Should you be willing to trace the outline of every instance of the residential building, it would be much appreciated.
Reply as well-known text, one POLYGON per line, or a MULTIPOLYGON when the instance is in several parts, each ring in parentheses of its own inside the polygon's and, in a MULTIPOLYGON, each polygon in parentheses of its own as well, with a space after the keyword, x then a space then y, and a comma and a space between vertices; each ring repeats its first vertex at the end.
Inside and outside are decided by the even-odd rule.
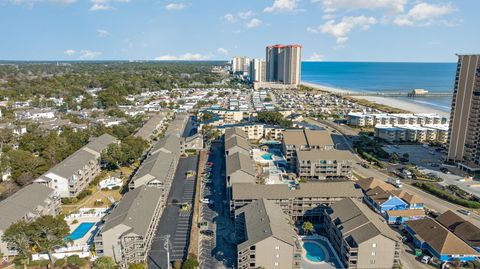
POLYGON ((361 200, 363 196, 362 191, 355 187, 354 183, 350 181, 341 181, 337 182, 311 182, 301 183, 293 188, 287 184, 275 184, 269 185, 246 183, 238 183, 232 184, 231 191, 231 195, 230 208, 232 212, 254 201, 264 198, 275 202, 280 205, 285 214, 295 221, 306 218, 319 220, 321 215, 326 208, 330 205, 345 198, 351 198, 361 200))
POLYGON ((185 152, 185 150, 200 150, 202 149, 204 144, 203 141, 203 136, 199 133, 197 133, 188 137, 184 137, 181 142, 181 152, 185 152))
POLYGON ((288 216, 284 214, 280 206, 272 201, 264 199, 259 199, 235 211, 235 233, 237 241, 237 268, 242 269, 271 268, 287 269, 300 268, 301 264, 301 247, 296 234, 288 216))
POLYGON ((401 239, 380 217, 359 201, 351 198, 347 198, 335 203, 334 203, 324 216, 325 227, 330 241, 337 253, 344 267, 350 269, 355 269, 396 268, 399 264, 399 259, 401 244, 401 239))
POLYGON ((350 112, 347 116, 347 121, 349 125, 364 127, 374 127, 378 125, 390 125, 394 126, 399 125, 417 125, 421 126, 428 125, 448 125, 449 121, 447 117, 432 113, 423 113, 413 114, 401 113, 397 114, 377 113, 350 112))
POLYGON ((436 221, 441 224, 451 232, 461 239, 478 252, 480 252, 480 228, 471 223, 472 222, 467 221, 452 211, 448 210, 436 218, 436 221))
POLYGON ((127 192, 120 201, 113 209, 110 214, 105 217, 103 225, 100 228, 94 238, 95 250, 98 256, 107 256, 112 258, 123 267, 127 267, 131 263, 145 263, 148 255, 158 222, 163 211, 164 205, 160 188, 143 186, 127 192))
POLYGON ((235 153, 231 154, 226 157, 226 171, 227 187, 231 187, 232 184, 237 183, 255 183, 256 175, 254 168, 254 164, 252 160, 249 155, 246 155, 240 152, 235 153))
POLYGON ((111 144, 118 143, 118 140, 114 137, 108 134, 104 134, 94 139, 93 140, 58 164, 34 181, 36 183, 43 184, 53 189, 63 198, 71 198, 75 197, 81 192, 86 189, 88 185, 93 179, 99 175, 101 171, 100 162, 101 153, 111 144))
POLYGON ((416 142, 428 142, 435 141, 443 143, 447 142, 448 129, 448 125, 422 125, 424 126, 416 125, 376 125, 374 131, 374 136, 380 138, 389 142, 401 141, 416 142))
POLYGON ((5 231, 12 224, 21 220, 28 222, 32 221, 41 216, 48 215, 57 216, 60 212, 60 198, 54 189, 38 184, 30 184, 19 190, 4 200, 0 201, 0 253, 7 255, 16 255, 16 251, 9 248, 6 242, 2 241, 2 237, 5 231))
POLYGON ((457 259, 461 261, 470 261, 474 260, 480 256, 478 252, 457 236, 441 224, 433 219, 429 218, 424 218, 422 219, 405 221, 405 230, 409 233, 413 240, 414 247, 419 248, 428 252, 441 262, 445 262, 452 261, 457 259))
POLYGON ((32 120, 47 119, 51 119, 55 118, 55 110, 51 109, 30 109, 28 110, 19 110, 14 112, 16 119, 25 120, 32 120))
POLYGON ((297 176, 304 178, 315 180, 343 180, 350 179, 352 175, 353 156, 350 151, 338 150, 312 150, 306 151, 297 149, 296 154, 297 158, 296 169, 297 176))
POLYGON ((262 82, 266 81, 266 61, 261 59, 252 59, 250 62, 250 69, 249 74, 251 83, 256 82, 262 82))
POLYGON ((166 113, 162 113, 156 114, 151 117, 134 135, 134 137, 139 137, 145 140, 150 141, 154 135, 156 135, 161 128, 165 122, 167 117, 166 113))
POLYGON ((239 136, 234 136, 227 139, 226 138, 224 143, 225 143, 224 147, 226 156, 231 155, 235 153, 240 152, 246 156, 250 156, 251 146, 247 139, 244 138, 239 136))
POLYGON ((275 45, 271 46, 266 46, 266 80, 269 82, 275 82, 285 84, 297 85, 300 84, 301 74, 301 45, 275 45))
POLYGON ((249 72, 250 59, 248 57, 240 56, 236 56, 232 58, 232 63, 231 61, 232 66, 232 70, 233 74, 242 74, 242 75, 249 72))
POLYGON ((456 163, 464 170, 472 172, 480 172, 480 134, 477 126, 480 119, 480 55, 458 55, 457 69, 456 74, 453 95, 449 129, 447 159, 456 163))
POLYGON ((334 143, 331 136, 329 132, 321 130, 297 129, 288 129, 283 132, 283 139, 282 143, 283 153, 285 156, 288 163, 292 170, 296 170, 295 169, 297 162, 297 150, 301 151, 310 150, 330 150, 334 149, 334 143))

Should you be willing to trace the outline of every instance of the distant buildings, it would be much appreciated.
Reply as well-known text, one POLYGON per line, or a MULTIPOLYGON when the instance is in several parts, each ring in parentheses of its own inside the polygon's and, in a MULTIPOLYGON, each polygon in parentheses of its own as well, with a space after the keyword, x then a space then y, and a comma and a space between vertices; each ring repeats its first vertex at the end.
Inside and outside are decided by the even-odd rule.
POLYGON ((275 45, 271 46, 266 46, 266 80, 269 82, 273 82, 285 84, 290 84, 297 85, 300 83, 301 73, 301 45, 275 45))
POLYGON ((334 203, 324 216, 324 221, 329 239, 336 251, 345 268, 366 268, 370 269, 381 268, 396 268, 399 263, 400 249, 402 244, 400 238, 388 225, 383 222, 381 218, 358 200, 348 198, 341 201, 334 203))
POLYGON ((480 135, 478 135, 478 123, 480 119, 480 55, 458 55, 457 70, 454 87, 450 120, 448 142, 448 160, 455 162, 463 169, 472 172, 480 172, 480 135))
POLYGON ((300 268, 301 262, 301 247, 293 227, 290 223, 289 217, 283 212, 280 206, 271 201, 264 199, 259 199, 235 211, 235 233, 237 241, 237 269, 244 269, 268 268, 291 269, 300 268))
POLYGON ((71 198, 75 197, 81 192, 87 188, 89 183, 101 173, 100 161, 101 153, 111 144, 119 142, 116 138, 108 134, 104 134, 96 138, 58 164, 34 181, 36 183, 43 184, 55 190, 63 198, 71 198))
POLYGON ((12 224, 21 220, 28 222, 32 221, 41 216, 48 215, 56 216, 60 211, 60 198, 54 189, 38 184, 32 184, 24 187, 9 197, 2 201, 0 201, 0 253, 7 255, 13 255, 17 253, 9 249, 6 242, 1 239, 5 230, 12 224))
POLYGON ((248 57, 240 56, 234 56, 231 63, 232 65, 232 70, 233 74, 240 74, 242 75, 248 73, 250 69, 250 60, 248 57))
POLYGON ((250 62, 250 69, 249 74, 251 83, 256 82, 262 82, 266 81, 266 61, 262 59, 252 59, 250 62))

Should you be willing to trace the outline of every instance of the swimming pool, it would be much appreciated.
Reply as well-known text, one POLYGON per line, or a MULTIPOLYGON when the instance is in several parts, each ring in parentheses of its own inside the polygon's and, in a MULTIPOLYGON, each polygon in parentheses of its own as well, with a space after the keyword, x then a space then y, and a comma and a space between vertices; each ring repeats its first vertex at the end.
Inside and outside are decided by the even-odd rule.
POLYGON ((261 157, 265 160, 269 160, 267 161, 273 160, 272 155, 274 154, 268 153, 264 153, 266 154, 262 154, 261 157))
POLYGON ((328 254, 326 254, 320 244, 315 242, 307 241, 303 243, 303 248, 305 249, 306 253, 306 257, 309 261, 314 262, 322 262, 326 260, 328 254))
POLYGON ((83 238, 88 232, 95 224, 96 223, 90 222, 83 222, 68 236, 67 237, 72 240, 77 240, 83 238))

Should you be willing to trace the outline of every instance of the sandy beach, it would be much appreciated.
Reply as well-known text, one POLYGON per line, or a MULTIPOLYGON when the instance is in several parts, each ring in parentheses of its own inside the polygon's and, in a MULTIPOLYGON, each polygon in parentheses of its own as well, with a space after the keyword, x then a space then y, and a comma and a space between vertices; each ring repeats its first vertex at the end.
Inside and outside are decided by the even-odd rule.
MULTIPOLYGON (((385 105, 396 108, 408 111, 414 113, 435 113, 442 116, 448 116, 449 113, 436 108, 425 105, 418 104, 410 102, 396 98, 383 97, 377 96, 355 96, 354 98, 360 99, 364 99, 378 104, 385 105)), ((327 91, 333 93, 346 93, 350 92, 350 91, 322 85, 313 83, 305 82, 300 83, 305 86, 311 87, 317 89, 327 91)))

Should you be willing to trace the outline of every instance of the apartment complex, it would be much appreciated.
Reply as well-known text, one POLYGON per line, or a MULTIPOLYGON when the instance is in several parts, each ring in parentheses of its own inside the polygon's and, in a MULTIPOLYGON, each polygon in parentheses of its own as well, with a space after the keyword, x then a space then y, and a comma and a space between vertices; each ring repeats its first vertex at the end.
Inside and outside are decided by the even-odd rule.
POLYGON ((398 125, 394 126, 390 125, 376 125, 374 131, 374 136, 390 142, 400 141, 417 142, 431 142, 436 141, 442 143, 447 143, 448 137, 448 125, 422 125, 424 126, 416 125, 398 125))
POLYGON ((329 239, 336 251, 344 267, 350 269, 355 269, 396 268, 399 263, 399 259, 401 243, 401 239, 388 225, 383 222, 381 218, 358 200, 347 198, 332 205, 327 214, 324 214, 324 221, 329 239))
POLYGON ((247 135, 247 139, 252 140, 259 140, 263 138, 267 139, 280 140, 285 129, 282 127, 274 125, 269 125, 261 123, 251 122, 247 123, 231 125, 225 125, 219 126, 215 129, 222 131, 222 134, 226 130, 232 128, 239 128, 243 130, 247 135))
POLYGON ((314 180, 333 180, 338 179, 343 180, 351 178, 352 174, 353 156, 350 151, 338 150, 330 150, 326 151, 318 150, 311 150, 307 151, 303 150, 296 150, 297 161, 296 166, 296 172, 299 177, 314 180))
POLYGON ((269 82, 274 82, 284 84, 289 84, 296 85, 300 84, 301 74, 301 45, 274 45, 266 47, 266 80, 269 82))
POLYGON ((455 162, 462 168, 471 172, 476 172, 480 171, 480 134, 478 130, 478 123, 480 119, 480 55, 458 55, 458 59, 451 110, 448 141, 448 160, 455 162))
POLYGON ((111 144, 118 143, 118 140, 114 137, 108 134, 105 134, 93 139, 93 140, 58 164, 34 181, 36 183, 43 184, 53 189, 63 198, 72 198, 77 196, 80 192, 84 190, 93 179, 100 174, 101 170, 100 163, 101 152, 106 149, 111 144))
POLYGON ((237 243, 237 268, 241 269, 272 268, 287 269, 300 268, 301 262, 301 247, 293 227, 290 223, 289 217, 284 214, 280 206, 271 201, 264 199, 260 199, 249 204, 235 211, 235 232, 237 243))
POLYGON ((256 82, 262 82, 266 81, 266 61, 262 59, 252 59, 250 62, 249 71, 250 81, 251 83, 256 82))
POLYGON ((238 73, 242 74, 250 72, 249 71, 250 60, 248 57, 242 56, 236 56, 232 58, 231 66, 232 64, 232 70, 233 74, 238 74, 238 73))
POLYGON ((159 131, 166 121, 167 119, 167 113, 165 112, 161 112, 158 114, 154 115, 137 131, 134 135, 134 137, 139 137, 150 142, 153 137, 159 131))
POLYGON ((231 189, 231 196, 230 207, 232 212, 254 201, 264 198, 275 202, 280 205, 285 214, 294 220, 306 218, 313 219, 318 219, 325 208, 332 204, 345 198, 352 198, 361 200, 363 196, 362 191, 355 187, 354 183, 350 181, 343 181, 339 182, 311 182, 301 183, 294 188, 286 184, 276 184, 268 185, 248 183, 233 183, 231 189))
POLYGON ((297 162, 297 151, 320 150, 330 150, 334 149, 334 143, 331 136, 329 132, 320 130, 298 129, 288 129, 283 132, 283 139, 282 143, 283 153, 291 169, 295 170, 297 162))
POLYGON ((94 238, 95 250, 98 256, 108 256, 112 258, 123 267, 127 267, 129 263, 142 263, 146 262, 147 254, 150 248, 156 228, 164 207, 160 188, 143 186, 126 193, 119 203, 115 206, 110 214, 105 218, 104 223, 100 228, 94 238))
POLYGON ((17 252, 9 249, 7 243, 2 241, 2 237, 5 230, 12 224, 21 220, 28 222, 32 221, 41 216, 49 215, 55 216, 60 213, 60 198, 54 189, 48 187, 40 184, 32 184, 22 188, 4 200, 0 202, 0 253, 7 255, 13 255, 17 252))
POLYGON ((447 117, 432 113, 423 113, 415 114, 401 113, 397 114, 377 113, 368 113, 352 112, 347 115, 347 121, 349 125, 364 127, 365 126, 370 126, 374 127, 378 125, 390 125, 394 126, 399 125, 417 125, 421 126, 428 125, 448 125, 449 121, 447 117))

